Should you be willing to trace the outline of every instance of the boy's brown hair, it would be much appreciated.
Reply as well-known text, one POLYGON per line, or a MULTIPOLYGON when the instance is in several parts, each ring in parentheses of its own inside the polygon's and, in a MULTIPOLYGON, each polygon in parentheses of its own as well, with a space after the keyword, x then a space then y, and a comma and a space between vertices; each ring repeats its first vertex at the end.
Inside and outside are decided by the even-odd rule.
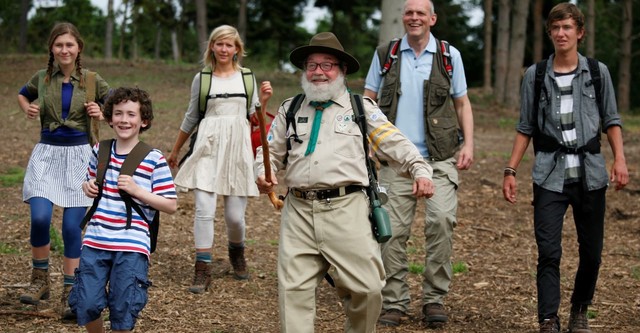
POLYGON ((152 103, 148 93, 145 91, 136 87, 135 88, 125 87, 121 87, 116 89, 111 93, 106 102, 103 113, 104 117, 108 122, 112 122, 113 110, 113 106, 126 101, 137 102, 140 106, 140 113, 142 121, 147 123, 147 127, 140 127, 140 132, 143 132, 151 128, 153 118, 154 118, 152 107, 152 103))
POLYGON ((550 36, 551 28, 552 24, 558 21, 567 19, 572 18, 576 25, 577 30, 585 32, 582 36, 578 41, 578 45, 583 41, 586 34, 585 27, 585 18, 583 14, 579 8, 574 4, 567 2, 556 5, 552 8, 548 16, 546 22, 546 26, 547 32, 550 36))

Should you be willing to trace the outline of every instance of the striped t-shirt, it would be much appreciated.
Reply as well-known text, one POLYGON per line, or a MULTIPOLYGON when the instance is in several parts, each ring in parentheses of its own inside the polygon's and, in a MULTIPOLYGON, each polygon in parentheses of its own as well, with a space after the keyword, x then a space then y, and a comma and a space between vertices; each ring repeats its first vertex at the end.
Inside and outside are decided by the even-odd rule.
MULTIPOLYGON (((572 82, 575 76, 575 71, 568 73, 555 73, 556 81, 560 90, 561 95, 560 100, 560 111, 562 135, 564 146, 577 148, 577 134, 575 126, 575 122, 573 108, 573 97, 572 82)), ((572 183, 580 181, 581 173, 581 165, 579 155, 575 154, 565 154, 565 184, 572 183)))
MULTIPOLYGON (((114 141, 103 187, 102 197, 94 214, 88 223, 83 240, 83 245, 98 249, 110 251, 137 252, 150 256, 150 236, 148 224, 132 209, 131 227, 126 229, 127 216, 125 205, 118 191, 117 182, 121 167, 127 155, 116 155, 114 141)), ((135 171, 133 178, 137 185, 146 190, 158 195, 168 198, 177 198, 175 187, 170 169, 162 153, 154 148, 145 158, 135 171)), ((93 149, 93 154, 90 160, 87 177, 91 179, 96 177, 96 170, 97 158, 99 143, 93 149)), ((149 221, 152 221, 156 210, 134 198, 139 205, 149 221)))

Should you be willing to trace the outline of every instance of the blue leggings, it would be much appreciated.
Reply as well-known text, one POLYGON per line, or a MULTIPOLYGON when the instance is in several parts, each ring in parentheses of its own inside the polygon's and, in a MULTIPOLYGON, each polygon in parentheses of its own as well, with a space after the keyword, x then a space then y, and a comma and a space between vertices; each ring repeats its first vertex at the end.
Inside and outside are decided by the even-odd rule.
MULTIPOLYGON (((53 209, 53 203, 45 198, 36 197, 29 200, 31 215, 31 226, 30 239, 32 247, 41 247, 50 243, 50 236, 49 231, 51 224, 53 209)), ((68 258, 75 259, 80 257, 81 243, 81 233, 80 224, 86 212, 86 207, 70 207, 63 209, 62 230, 62 236, 64 244, 64 256, 68 258)))

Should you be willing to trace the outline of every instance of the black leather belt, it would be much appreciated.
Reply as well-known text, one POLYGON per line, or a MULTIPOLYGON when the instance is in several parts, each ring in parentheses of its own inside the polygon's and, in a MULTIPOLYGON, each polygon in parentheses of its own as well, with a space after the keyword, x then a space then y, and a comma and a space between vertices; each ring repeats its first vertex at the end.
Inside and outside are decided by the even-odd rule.
POLYGON ((296 197, 308 200, 323 200, 342 196, 359 191, 360 191, 364 188, 359 185, 349 185, 349 186, 330 189, 306 190, 291 188, 290 187, 289 192, 296 197))

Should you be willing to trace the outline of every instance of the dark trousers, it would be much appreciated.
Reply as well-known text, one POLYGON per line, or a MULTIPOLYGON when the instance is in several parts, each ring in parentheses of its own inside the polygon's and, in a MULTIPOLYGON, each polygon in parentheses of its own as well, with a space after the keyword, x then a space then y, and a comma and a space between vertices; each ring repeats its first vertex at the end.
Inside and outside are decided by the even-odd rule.
POLYGON ((534 196, 534 227, 538 250, 537 283, 538 297, 538 318, 540 322, 548 318, 557 318, 560 301, 560 264, 562 253, 562 232, 564 217, 570 204, 572 208, 579 246, 579 265, 575 277, 574 289, 571 299, 572 304, 589 305, 592 301, 598 276, 603 245, 605 202, 606 187, 598 190, 590 191, 584 189, 581 183, 565 185, 562 193, 548 191, 534 184, 533 192, 534 196))

